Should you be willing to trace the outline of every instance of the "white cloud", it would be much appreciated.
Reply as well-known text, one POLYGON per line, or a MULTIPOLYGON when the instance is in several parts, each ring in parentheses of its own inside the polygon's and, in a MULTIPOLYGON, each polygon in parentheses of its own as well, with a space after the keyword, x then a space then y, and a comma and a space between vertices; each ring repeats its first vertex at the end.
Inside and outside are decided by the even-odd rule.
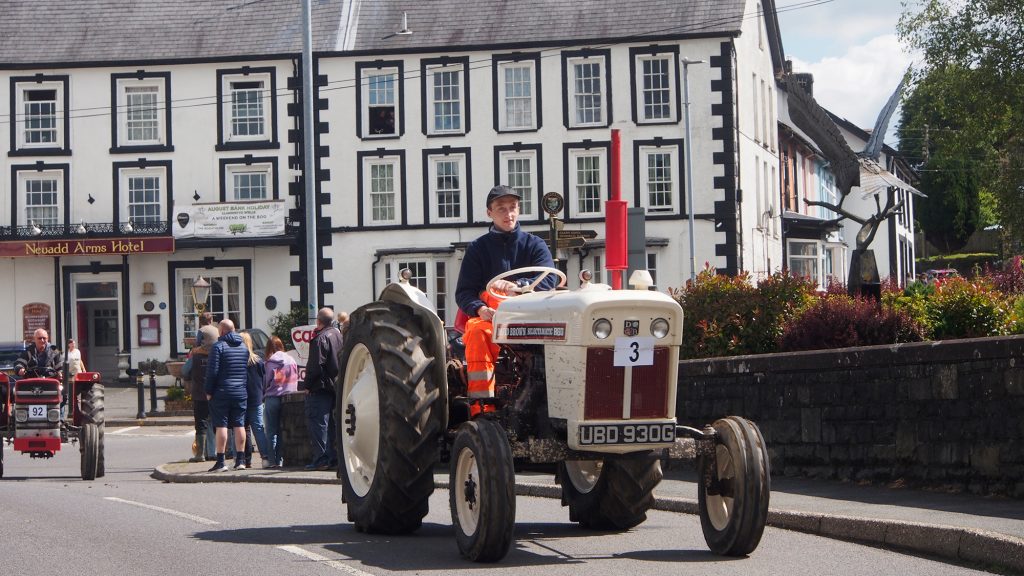
MULTIPOLYGON (((793 57, 793 71, 811 73, 814 78, 814 95, 819 104, 833 113, 867 129, 872 127, 879 112, 896 87, 912 60, 911 56, 905 52, 894 34, 886 34, 874 38, 863 44, 849 47, 843 56, 824 58, 817 62, 806 62, 793 57)), ((890 136, 898 119, 898 113, 890 122, 889 131, 890 136)))

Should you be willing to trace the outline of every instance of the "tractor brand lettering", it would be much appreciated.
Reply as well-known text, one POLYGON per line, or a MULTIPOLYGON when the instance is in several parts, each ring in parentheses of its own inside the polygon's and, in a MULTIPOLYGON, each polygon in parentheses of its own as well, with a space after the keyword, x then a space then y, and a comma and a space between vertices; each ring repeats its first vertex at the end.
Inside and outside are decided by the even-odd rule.
POLYGON ((639 334, 639 320, 624 320, 624 335, 628 337, 635 336, 639 334))
POLYGON ((675 425, 671 423, 651 423, 647 424, 580 424, 579 429, 579 445, 587 445, 630 444, 663 443, 675 441, 675 425))
POLYGON ((44 391, 43 390, 42 388, 37 386, 32 389, 32 394, 38 396, 38 395, 42 395, 44 391))
POLYGON ((565 340, 566 336, 566 328, 565 324, 513 324, 505 327, 504 336, 509 339, 533 339, 556 340, 565 340))

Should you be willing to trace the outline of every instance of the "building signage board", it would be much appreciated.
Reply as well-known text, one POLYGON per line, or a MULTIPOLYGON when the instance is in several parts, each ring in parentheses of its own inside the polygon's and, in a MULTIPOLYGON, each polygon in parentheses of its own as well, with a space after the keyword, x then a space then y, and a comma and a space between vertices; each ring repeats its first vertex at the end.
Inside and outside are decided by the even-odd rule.
POLYGON ((285 218, 287 211, 284 200, 211 203, 194 204, 177 210, 172 225, 174 238, 217 238, 277 236, 285 234, 285 218))
POLYGON ((86 238, 80 239, 40 240, 24 240, 0 242, 0 257, 69 256, 80 256, 125 255, 148 253, 174 253, 174 237, 161 237, 86 238))
POLYGON ((27 341, 32 340, 35 330, 40 328, 46 330, 48 334, 51 333, 51 309, 48 304, 35 302, 23 305, 23 339, 27 341))

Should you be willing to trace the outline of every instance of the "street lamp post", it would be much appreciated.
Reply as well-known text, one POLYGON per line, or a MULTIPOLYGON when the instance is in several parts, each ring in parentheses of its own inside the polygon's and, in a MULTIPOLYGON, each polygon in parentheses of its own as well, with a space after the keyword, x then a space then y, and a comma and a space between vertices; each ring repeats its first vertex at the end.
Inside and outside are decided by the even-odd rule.
POLYGON ((193 281, 191 288, 195 308, 197 316, 202 315, 206 307, 206 302, 209 296, 211 288, 211 284, 200 275, 197 280, 193 281))
POLYGON ((690 102, 688 84, 688 65, 703 63, 705 60, 693 60, 683 56, 681 60, 683 67, 683 75, 685 134, 685 162, 687 205, 689 232, 689 246, 690 276, 691 282, 695 282, 696 273, 695 256, 695 244, 694 235, 695 221, 693 207, 693 200, 694 192, 692 184, 691 139, 690 118, 690 102))

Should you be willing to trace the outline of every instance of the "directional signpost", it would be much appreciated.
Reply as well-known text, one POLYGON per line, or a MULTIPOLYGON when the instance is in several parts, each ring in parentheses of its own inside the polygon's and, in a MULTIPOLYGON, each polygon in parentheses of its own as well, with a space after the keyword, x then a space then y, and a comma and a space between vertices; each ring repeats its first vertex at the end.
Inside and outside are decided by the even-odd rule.
POLYGON ((549 192, 544 195, 542 203, 545 211, 549 214, 550 229, 545 239, 554 255, 559 248, 563 250, 577 248, 584 246, 587 239, 597 238, 596 230, 564 230, 562 221, 555 216, 561 213, 564 205, 562 196, 556 192, 549 192))

